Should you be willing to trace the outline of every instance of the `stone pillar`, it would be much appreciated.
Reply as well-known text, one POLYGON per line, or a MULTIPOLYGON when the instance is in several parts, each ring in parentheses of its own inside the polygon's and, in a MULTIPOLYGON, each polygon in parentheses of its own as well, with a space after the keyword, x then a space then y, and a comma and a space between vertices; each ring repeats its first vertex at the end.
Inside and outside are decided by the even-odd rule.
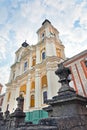
POLYGON ((29 69, 33 68, 32 67, 32 54, 30 54, 29 63, 29 69))
POLYGON ((36 52, 36 64, 40 63, 40 47, 37 47, 36 52))
POLYGON ((5 112, 7 107, 8 102, 7 101, 8 97, 8 93, 7 90, 3 101, 2 107, 2 111, 5 112))
POLYGON ((23 62, 21 60, 20 67, 20 74, 24 73, 23 72, 23 62))
POLYGON ((31 75, 29 73, 28 78, 26 89, 26 106, 25 110, 28 111, 29 111, 30 103, 30 94, 31 82, 31 75))
POLYGON ((39 70, 36 70, 35 77, 35 108, 38 109, 41 105, 41 80, 40 75, 38 71, 39 70))
POLYGON ((9 111, 12 113, 14 111, 15 99, 15 93, 16 93, 15 89, 15 85, 13 85, 11 90, 11 94, 9 102, 9 111))
POLYGON ((47 68, 47 75, 48 89, 48 99, 50 99, 54 96, 58 94, 57 93, 61 85, 58 83, 58 79, 56 75, 55 74, 55 69, 51 68, 52 67, 48 65, 47 68))
POLYGON ((14 103, 15 101, 14 105, 14 109, 13 112, 17 107, 17 105, 16 98, 19 97, 20 87, 18 83, 15 90, 15 95, 14 100, 15 98, 14 103))
POLYGON ((17 101, 17 107, 15 111, 15 112, 10 115, 11 119, 11 127, 15 128, 19 126, 18 125, 21 123, 24 123, 25 116, 25 112, 24 114, 23 109, 24 99, 22 95, 21 95, 16 99, 17 101))

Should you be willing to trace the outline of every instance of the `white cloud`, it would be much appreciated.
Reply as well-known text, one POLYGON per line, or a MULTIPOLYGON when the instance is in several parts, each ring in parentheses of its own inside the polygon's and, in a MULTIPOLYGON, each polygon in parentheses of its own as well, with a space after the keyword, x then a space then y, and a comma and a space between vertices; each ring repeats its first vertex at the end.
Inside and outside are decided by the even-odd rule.
POLYGON ((3 58, 5 61, 6 55, 6 45, 5 47, 6 42, 3 37, 0 37, 0 63, 3 58))
MULTIPOLYGON (((87 42, 87 35, 86 37, 87 31, 87 1, 85 0, 81 1, 83 2, 78 3, 77 0, 36 0, 32 1, 20 0, 14 0, 16 1, 11 0, 11 4, 9 4, 9 8, 7 8, 5 4, 0 9, 0 15, 1 19, 0 20, 0 24, 3 24, 3 26, 0 26, 0 37, 4 37, 5 38, 0 38, 0 47, 1 45, 0 54, 0 62, 3 60, 1 59, 8 60, 7 54, 9 53, 12 60, 11 62, 9 59, 9 65, 13 63, 15 50, 16 51, 19 48, 24 41, 25 39, 30 45, 32 44, 36 44, 37 42, 37 36, 36 32, 41 25, 45 18, 49 19, 55 28, 57 28, 60 33, 60 38, 65 46, 65 50, 67 58, 68 57, 70 57, 86 49, 87 49, 87 45, 86 40, 87 42), (80 27, 75 27, 74 23, 75 23, 76 20, 79 20, 80 27), (12 38, 11 33, 12 31, 14 35, 12 38)), ((10 65, 8 68, 8 64, 3 67, 1 65, 0 69, 1 71, 0 76, 2 76, 1 81, 4 85, 5 82, 7 82, 2 75, 4 74, 7 80, 9 75, 8 76, 10 65), (7 72, 6 70, 7 68, 7 72)), ((0 3, 4 1, 9 2, 6 0, 0 0, 0 3)))
POLYGON ((2 24, 6 22, 8 15, 8 11, 6 7, 0 7, 0 24, 2 24))
POLYGON ((0 82, 3 86, 2 94, 4 91, 5 93, 6 88, 5 84, 7 83, 9 78, 10 70, 8 65, 5 66, 1 67, 0 68, 0 82))

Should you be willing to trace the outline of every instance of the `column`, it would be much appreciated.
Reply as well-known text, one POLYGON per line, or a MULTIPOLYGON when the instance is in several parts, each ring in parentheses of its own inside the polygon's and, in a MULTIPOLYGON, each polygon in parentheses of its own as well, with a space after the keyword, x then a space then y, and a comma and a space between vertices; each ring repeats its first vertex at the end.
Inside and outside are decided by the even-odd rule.
POLYGON ((30 103, 30 94, 31 82, 31 75, 29 73, 28 78, 28 79, 26 87, 26 104, 25 111, 29 111, 30 103))
POLYGON ((36 52, 36 64, 40 63, 40 47, 37 47, 36 52))
POLYGON ((13 84, 11 90, 10 89, 11 94, 9 102, 9 109, 11 113, 13 112, 15 108, 14 108, 16 100, 15 99, 15 92, 16 94, 15 88, 15 84, 13 84))
POLYGON ((30 54, 29 63, 29 69, 33 68, 32 67, 32 54, 30 54))
POLYGON ((24 73, 23 72, 23 62, 21 60, 20 65, 20 74, 24 73))
POLYGON ((55 74, 55 69, 52 70, 52 68, 47 68, 47 74, 48 88, 48 99, 52 99, 53 96, 57 95, 57 93, 59 89, 61 86, 60 82, 59 84, 58 82, 58 78, 55 74))
POLYGON ((19 83, 18 85, 17 83, 16 87, 14 101, 15 99, 14 107, 14 111, 17 107, 17 103, 16 98, 19 97, 20 87, 19 83))
POLYGON ((37 109, 41 107, 41 80, 40 75, 38 71, 39 70, 36 70, 35 79, 35 108, 37 109))
POLYGON ((6 91, 5 95, 2 106, 2 111, 5 112, 6 111, 8 102, 7 103, 8 96, 8 92, 6 91))

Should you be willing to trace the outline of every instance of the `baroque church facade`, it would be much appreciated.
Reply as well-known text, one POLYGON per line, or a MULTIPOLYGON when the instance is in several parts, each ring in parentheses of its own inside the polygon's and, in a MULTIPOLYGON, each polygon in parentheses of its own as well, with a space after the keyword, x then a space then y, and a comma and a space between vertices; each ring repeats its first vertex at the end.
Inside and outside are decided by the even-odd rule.
POLYGON ((9 80, 7 84, 6 85, 7 87, 5 96, 2 108, 3 112, 5 112, 7 108, 11 114, 15 110, 17 106, 16 99, 21 94, 23 95, 24 99, 24 105, 23 109, 26 114, 26 119, 27 121, 31 121, 36 124, 39 119, 48 116, 43 112, 42 108, 47 107, 46 103, 45 103, 47 99, 51 99, 53 96, 57 95, 57 93, 60 87, 60 83, 58 83, 58 78, 55 74, 55 70, 57 69, 57 65, 62 62, 63 62, 64 66, 69 67, 71 70, 72 75, 71 73, 72 80, 71 85, 75 90, 77 93, 83 96, 87 96, 87 50, 84 51, 69 59, 66 59, 64 51, 64 46, 59 38, 59 33, 57 29, 53 26, 49 20, 45 20, 42 24, 42 26, 38 29, 37 33, 38 39, 38 43, 35 45, 28 45, 25 41, 22 45, 15 53, 15 61, 13 65, 11 66, 11 70, 9 80))
MULTIPOLYGON (((38 43, 35 45, 29 46, 31 45, 25 46, 27 47, 23 46, 18 49, 15 54, 15 62, 11 67, 11 71, 9 81, 6 85, 7 86, 6 93, 4 100, 3 107, 3 111, 5 112, 7 108, 11 113, 15 110, 15 109, 17 105, 16 102, 16 98, 21 94, 23 94, 24 98, 24 111, 27 112, 31 112, 35 110, 40 110, 44 107, 46 106, 45 102, 47 99, 51 99, 53 96, 57 95, 58 87, 60 88, 60 83, 58 86, 58 79, 56 75, 55 76, 55 71, 57 67, 57 64, 65 60, 64 47, 64 46, 60 40, 59 37, 59 33, 55 27, 53 26, 49 20, 45 20, 40 28, 37 32, 38 38, 38 43)), ((27 44, 25 41, 23 44, 27 44)))

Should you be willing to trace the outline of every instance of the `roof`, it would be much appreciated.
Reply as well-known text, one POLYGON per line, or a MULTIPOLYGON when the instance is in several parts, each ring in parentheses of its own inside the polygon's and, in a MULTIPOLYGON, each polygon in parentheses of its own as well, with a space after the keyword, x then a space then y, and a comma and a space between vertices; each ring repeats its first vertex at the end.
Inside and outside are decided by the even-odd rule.
POLYGON ((47 22, 51 24, 51 23, 48 19, 44 19, 46 20, 41 24, 43 25, 47 22))
POLYGON ((71 63, 69 62, 74 61, 84 56, 86 56, 87 58, 87 49, 74 56, 70 58, 69 58, 63 62, 65 63, 63 64, 71 63))

